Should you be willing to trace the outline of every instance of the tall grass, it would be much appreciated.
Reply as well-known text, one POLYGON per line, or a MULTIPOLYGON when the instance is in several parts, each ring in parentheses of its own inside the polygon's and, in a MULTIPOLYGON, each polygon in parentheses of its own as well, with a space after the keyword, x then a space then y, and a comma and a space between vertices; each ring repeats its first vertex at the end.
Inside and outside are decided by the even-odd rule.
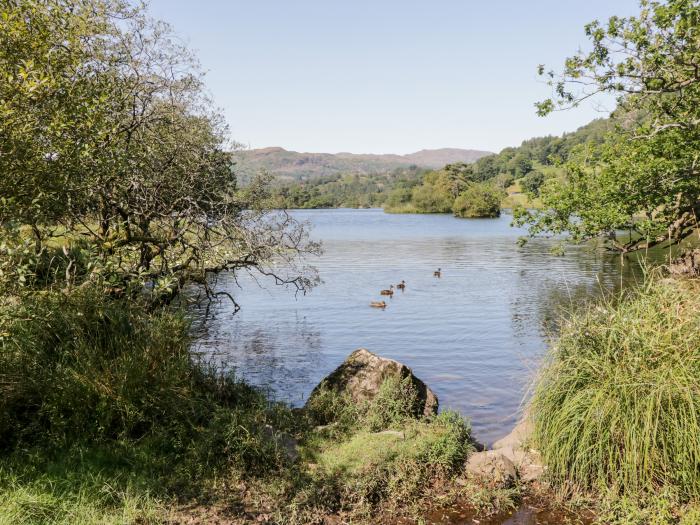
POLYGON ((163 500, 195 497, 209 490, 222 476, 232 480, 271 475, 287 467, 289 460, 281 445, 270 434, 270 425, 277 431, 292 431, 297 424, 289 408, 270 402, 263 394, 200 361, 193 355, 186 319, 176 311, 152 310, 132 299, 127 301, 106 297, 100 290, 86 287, 67 294, 51 291, 11 299, 0 307, 0 501, 0 522, 37 523, 32 516, 39 512, 42 523, 116 523, 149 522, 163 500))
POLYGON ((571 482, 579 488, 638 498, 664 490, 671 490, 681 501, 698 500, 700 492, 700 281, 672 281, 650 278, 642 288, 616 303, 599 304, 574 316, 566 323, 543 368, 536 385, 532 402, 536 443, 553 479, 561 483, 571 482))
POLYGON ((379 507, 404 505, 407 499, 421 500, 434 482, 458 471, 471 448, 468 424, 455 414, 447 413, 428 419, 416 419, 417 392, 409 380, 386 380, 374 400, 358 405, 347 396, 326 391, 307 411, 296 411, 267 399, 263 394, 198 360, 193 354, 186 320, 176 311, 146 308, 133 297, 121 299, 107 297, 96 288, 80 287, 69 293, 50 291, 14 297, 0 305, 0 523, 157 523, 190 518, 178 503, 198 501, 224 501, 238 509, 262 509, 283 524, 316 522, 337 512, 370 522, 379 507), (298 441, 301 460, 296 462, 284 444, 293 435, 298 441), (172 507, 184 515, 172 518, 172 507))

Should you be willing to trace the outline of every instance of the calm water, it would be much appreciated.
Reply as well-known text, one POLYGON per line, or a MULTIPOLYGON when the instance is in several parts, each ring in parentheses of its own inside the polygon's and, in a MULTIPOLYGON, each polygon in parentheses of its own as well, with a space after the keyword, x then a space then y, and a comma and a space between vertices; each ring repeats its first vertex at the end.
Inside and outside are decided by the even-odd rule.
POLYGON ((558 241, 543 239, 532 240, 520 249, 515 242, 525 231, 510 227, 510 215, 495 219, 464 220, 445 215, 388 215, 379 210, 314 210, 294 212, 295 216, 314 225, 312 237, 323 241, 324 254, 314 262, 324 282, 305 297, 262 281, 263 287, 243 278, 240 288, 224 276, 218 283, 236 296, 243 309, 234 316, 229 302, 220 303, 200 340, 200 349, 235 366, 239 376, 274 393, 276 398, 301 406, 314 386, 359 346, 405 363, 438 394, 441 408, 452 408, 471 418, 476 438, 488 444, 509 432, 518 417, 521 404, 559 313, 629 279, 634 266, 620 267, 619 259, 583 246, 567 247, 565 257, 552 256, 549 249, 558 241), (404 280, 408 283, 405 292, 397 292, 384 311, 368 307, 370 301, 380 300, 379 290, 404 280), (433 278, 433 270, 442 267, 442 278, 433 278))

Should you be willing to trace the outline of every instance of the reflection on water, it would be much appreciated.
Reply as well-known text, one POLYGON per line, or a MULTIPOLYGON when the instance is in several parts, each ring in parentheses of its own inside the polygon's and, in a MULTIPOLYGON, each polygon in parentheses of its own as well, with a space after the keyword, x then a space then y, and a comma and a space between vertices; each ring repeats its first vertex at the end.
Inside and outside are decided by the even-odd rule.
POLYGON ((271 284, 262 289, 251 280, 240 279, 240 287, 224 275, 218 283, 234 295, 243 308, 236 316, 229 302, 218 303, 198 342, 200 350, 235 367, 238 374, 250 382, 269 389, 278 398, 299 406, 317 383, 358 346, 406 363, 437 393, 442 408, 454 408, 471 418, 476 438, 489 443, 507 433, 514 424, 529 381, 546 346, 546 338, 563 308, 571 309, 604 290, 612 289, 631 278, 639 268, 631 263, 621 268, 619 259, 585 246, 570 246, 563 258, 549 255, 553 240, 535 239, 520 249, 515 240, 525 232, 509 226, 511 217, 483 220, 456 219, 447 215, 388 215, 379 210, 313 210, 293 212, 297 217, 314 225, 313 237, 323 241, 324 253, 315 263, 324 282, 307 296, 297 296, 271 284), (385 311, 369 308, 370 301, 379 299, 378 291, 404 279, 407 284, 405 292, 397 291, 385 311), (442 278, 433 278, 433 270, 442 267, 442 278))

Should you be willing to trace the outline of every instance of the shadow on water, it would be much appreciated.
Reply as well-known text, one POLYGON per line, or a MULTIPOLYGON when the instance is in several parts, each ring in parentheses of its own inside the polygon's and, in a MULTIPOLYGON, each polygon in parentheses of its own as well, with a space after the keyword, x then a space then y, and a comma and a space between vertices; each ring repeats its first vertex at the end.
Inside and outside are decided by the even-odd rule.
POLYGON ((232 304, 224 300, 210 308, 211 319, 202 326, 197 338, 198 351, 231 367, 249 382, 269 390, 277 399, 301 406, 314 386, 359 346, 406 363, 437 392, 441 407, 455 409, 471 419, 475 438, 488 444, 508 433, 516 421, 525 393, 562 311, 580 307, 592 298, 636 280, 642 271, 634 261, 621 268, 619 259, 589 246, 570 246, 563 257, 553 257, 549 251, 559 240, 535 239, 518 248, 516 241, 525 231, 510 227, 510 216, 489 220, 464 220, 445 215, 388 215, 379 210, 341 210, 298 210, 294 215, 313 224, 312 237, 324 241, 324 254, 314 262, 324 282, 305 297, 273 286, 259 287, 253 279, 240 278, 240 286, 229 276, 220 276, 218 286, 234 295, 243 308, 235 316, 232 304), (386 310, 370 309, 369 302, 380 299, 379 290, 405 280, 407 290, 392 297, 386 310), (442 278, 435 278, 432 271, 442 267, 442 278))

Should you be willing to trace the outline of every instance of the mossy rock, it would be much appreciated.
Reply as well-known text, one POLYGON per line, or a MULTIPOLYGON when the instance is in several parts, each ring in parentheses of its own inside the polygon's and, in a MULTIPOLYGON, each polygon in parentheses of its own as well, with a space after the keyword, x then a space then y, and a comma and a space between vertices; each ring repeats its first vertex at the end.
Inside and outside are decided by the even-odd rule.
POLYGON ((436 414, 438 410, 438 398, 424 382, 415 376, 410 368, 400 362, 379 356, 361 348, 355 351, 335 370, 322 381, 312 392, 307 403, 307 407, 324 388, 340 394, 347 394, 354 402, 359 404, 371 401, 377 396, 383 383, 388 379, 404 380, 408 377, 417 395, 417 400, 415 410, 416 416, 430 416, 436 414))

